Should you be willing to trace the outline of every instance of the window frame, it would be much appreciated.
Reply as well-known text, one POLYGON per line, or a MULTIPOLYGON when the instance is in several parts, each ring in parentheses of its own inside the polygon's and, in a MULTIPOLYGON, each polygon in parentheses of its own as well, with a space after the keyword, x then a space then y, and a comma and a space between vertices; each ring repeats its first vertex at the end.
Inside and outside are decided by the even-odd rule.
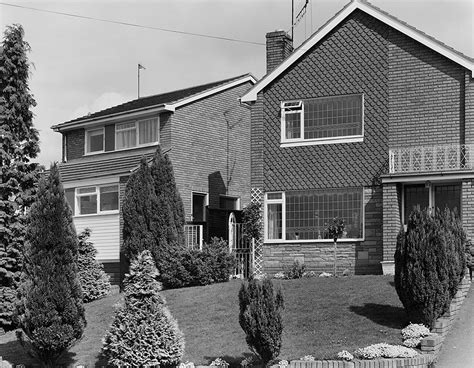
POLYGON ((207 211, 204 209, 209 206, 209 195, 207 192, 191 191, 191 212, 192 222, 199 222, 197 223, 207 222, 207 218, 206 213, 207 211), (193 198, 195 194, 198 195, 204 196, 204 200, 203 217, 203 221, 197 221, 195 220, 193 215, 194 211, 193 198))
POLYGON ((75 188, 74 197, 74 217, 79 217, 96 216, 112 214, 118 214, 120 211, 120 187, 118 183, 106 183, 108 184, 93 185, 83 186, 75 188), (101 197, 100 190, 103 187, 109 187, 111 186, 116 186, 118 198, 117 209, 111 210, 101 211, 100 208, 100 195, 101 197), (80 203, 79 198, 85 196, 89 196, 91 195, 96 195, 96 212, 88 214, 80 214, 80 203), (94 192, 80 193, 78 192, 82 189, 86 189, 87 188, 94 188, 94 192))
POLYGON ((280 148, 313 145, 335 144, 342 143, 346 143, 363 142, 365 131, 365 93, 355 93, 353 94, 349 94, 300 99, 286 100, 280 102, 280 113, 281 117, 280 122, 281 125, 280 130, 281 134, 280 141, 280 148), (352 96, 361 96, 361 135, 355 135, 332 137, 304 139, 304 129, 305 123, 304 119, 305 101, 316 100, 333 99, 339 97, 348 97, 352 96), (298 103, 296 102, 301 102, 300 119, 300 138, 286 138, 286 115, 291 114, 295 114, 295 112, 289 111, 290 112, 285 111, 285 104, 298 103))
MULTIPOLYGON (((269 243, 273 244, 284 243, 332 243, 333 239, 302 239, 286 240, 286 191, 272 191, 270 192, 265 192, 264 197, 264 209, 263 213, 264 231, 264 243, 269 243), (268 239, 268 228, 267 213, 268 215, 267 206, 269 204, 282 204, 282 239, 268 239), (268 194, 276 194, 281 193, 282 195, 281 199, 268 199, 268 194)), ((361 197, 362 209, 361 214, 362 238, 342 238, 338 239, 338 242, 360 242, 365 241, 365 194, 363 188, 339 188, 342 189, 357 189, 361 190, 362 198, 361 197)), ((313 189, 317 191, 321 189, 313 189)), ((334 188, 327 188, 328 190, 334 188)))
POLYGON ((97 127, 89 128, 85 130, 84 151, 85 155, 91 155, 95 154, 104 153, 105 151, 105 126, 100 126, 102 127, 97 127), (94 131, 98 131, 101 130, 102 132, 102 150, 96 151, 88 151, 90 136, 89 134, 94 131))
POLYGON ((407 186, 422 185, 429 185, 428 202, 429 203, 428 208, 431 209, 435 208, 436 204, 435 197, 435 186, 455 185, 460 187, 460 205, 458 211, 460 219, 462 220, 463 205, 462 194, 463 193, 462 186, 462 182, 457 181, 437 182, 425 181, 423 182, 417 182, 403 183, 401 190, 401 221, 403 226, 406 232, 407 222, 405 216, 405 189, 407 186))
POLYGON ((114 123, 114 143, 115 151, 120 151, 150 146, 156 145, 160 143, 160 122, 159 117, 151 117, 147 118, 143 118, 133 121, 125 121, 118 123, 114 123), (135 145, 130 147, 117 148, 117 135, 120 131, 117 131, 117 126, 123 124, 132 124, 133 123, 135 128, 129 128, 125 130, 135 130, 135 145), (140 122, 146 121, 149 120, 156 120, 157 140, 151 142, 140 144, 139 143, 140 126, 140 122))

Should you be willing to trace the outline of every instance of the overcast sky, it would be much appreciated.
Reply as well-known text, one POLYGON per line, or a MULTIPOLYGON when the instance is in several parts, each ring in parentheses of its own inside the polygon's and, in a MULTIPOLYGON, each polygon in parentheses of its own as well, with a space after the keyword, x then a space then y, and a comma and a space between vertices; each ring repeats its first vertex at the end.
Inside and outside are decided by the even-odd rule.
MULTIPOLYGON (((28 58, 33 64, 30 88, 36 100, 34 125, 40 132, 40 163, 46 165, 61 158, 61 135, 52 131, 50 126, 133 99, 137 97, 137 62, 147 67, 141 71, 141 96, 151 95, 249 73, 260 79, 265 73, 265 34, 276 29, 289 30, 291 22, 291 0, 184 0, 124 1, 100 0, 78 1, 37 1, 0 0, 0 24, 3 33, 6 25, 21 23, 25 30, 25 38, 33 49, 28 58), (103 19, 248 41, 260 44, 234 42, 95 21, 5 5, 10 4, 103 19)), ((474 57, 474 0, 372 0, 371 3, 469 56, 474 57)), ((299 45, 346 4, 350 0, 310 0, 307 12, 295 28, 295 46, 299 45)), ((296 13, 306 0, 295 0, 296 13)))

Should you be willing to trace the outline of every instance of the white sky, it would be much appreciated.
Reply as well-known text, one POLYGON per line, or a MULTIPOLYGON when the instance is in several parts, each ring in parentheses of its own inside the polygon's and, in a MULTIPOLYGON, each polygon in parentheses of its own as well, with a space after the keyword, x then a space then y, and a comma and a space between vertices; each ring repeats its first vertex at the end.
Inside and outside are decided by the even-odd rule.
MULTIPOLYGON (((250 72, 258 79, 265 74, 265 46, 224 41, 82 19, 12 7, 4 4, 10 4, 157 27, 265 43, 265 34, 276 29, 288 30, 291 22, 291 0, 136 0, 42 1, 0 0, 0 25, 3 34, 6 25, 21 23, 25 30, 25 38, 33 49, 28 58, 33 64, 30 87, 38 105, 34 109, 35 116, 34 125, 40 131, 41 149, 39 160, 44 166, 61 158, 61 135, 52 131, 50 126, 136 98, 137 94, 137 62, 147 68, 141 71, 141 96, 151 95, 227 78, 250 72)), ((474 57, 474 0, 372 0, 371 3, 469 56, 474 57)), ((307 15, 295 28, 295 46, 299 46, 303 40, 341 9, 350 0, 311 0, 307 15)), ((295 0, 296 12, 304 5, 304 0, 295 0)))

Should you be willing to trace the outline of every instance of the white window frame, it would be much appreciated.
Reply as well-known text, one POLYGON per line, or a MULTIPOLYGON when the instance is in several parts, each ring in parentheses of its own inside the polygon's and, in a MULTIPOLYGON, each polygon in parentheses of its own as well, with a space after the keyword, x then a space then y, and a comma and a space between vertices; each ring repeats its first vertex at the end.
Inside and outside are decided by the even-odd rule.
POLYGON ((143 147, 152 146, 160 143, 160 134, 159 117, 151 117, 133 121, 126 121, 114 124, 115 133, 114 131, 114 138, 115 142, 114 146, 116 151, 121 151, 126 150, 143 147), (134 146, 117 149, 117 134, 121 131, 117 131, 117 126, 123 124, 131 124, 134 123, 134 128, 123 129, 126 130, 135 130, 136 134, 135 133, 136 138, 134 146), (157 140, 155 141, 142 144, 139 144, 139 129, 140 123, 147 120, 156 120, 157 130, 157 140))
POLYGON ((335 96, 320 97, 311 99, 287 100, 280 102, 281 116, 281 138, 280 147, 284 148, 289 147, 331 144, 348 143, 363 142, 365 130, 365 96, 363 93, 359 94, 350 94, 335 96), (335 137, 304 139, 304 111, 305 101, 328 98, 343 97, 347 96, 361 96, 361 135, 355 135, 335 137), (301 102, 300 119, 301 122, 300 127, 300 138, 292 138, 290 139, 286 138, 286 115, 297 113, 293 111, 285 111, 287 104, 301 102))
POLYGON ((96 127, 85 130, 84 151, 85 155, 91 155, 105 152, 105 127, 101 126, 103 127, 96 127), (102 143, 102 150, 98 151, 88 151, 89 141, 90 137, 90 133, 95 131, 99 131, 101 129, 103 138, 102 143))
POLYGON ((434 182, 428 181, 423 182, 417 182, 403 183, 401 190, 401 215, 402 223, 406 232, 407 225, 405 217, 405 186, 420 185, 424 184, 424 185, 429 187, 428 202, 429 203, 428 208, 432 209, 436 206, 435 199, 435 191, 433 187, 443 185, 459 185, 461 189, 461 194, 460 192, 461 198, 460 203, 459 214, 462 220, 463 201, 462 200, 462 182, 456 181, 447 181, 449 182, 439 181, 434 182))
POLYGON ((115 214, 119 213, 120 209, 120 187, 118 183, 106 183, 108 184, 95 185, 83 186, 75 188, 75 194, 74 198, 75 206, 75 217, 99 216, 100 215, 115 214), (116 210, 100 211, 100 188, 109 186, 117 186, 118 200, 118 207, 116 210), (92 195, 96 195, 97 199, 97 205, 96 212, 91 214, 81 214, 80 209, 79 198, 83 196, 89 196, 92 195), (79 189, 84 189, 86 188, 93 188, 96 190, 93 192, 83 193, 79 193, 79 189))
MULTIPOLYGON (((204 202, 204 207, 209 206, 209 194, 206 192, 191 191, 191 212, 192 222, 194 222, 195 221, 193 215, 194 212, 193 199, 194 194, 203 196, 205 197, 204 202)), ((204 211, 203 216, 203 222, 206 222, 207 220, 206 211, 204 211)))
MULTIPOLYGON (((282 191, 275 191, 273 192, 266 192, 264 196, 264 243, 323 243, 334 242, 330 239, 308 239, 286 240, 286 192, 282 191), (282 239, 268 239, 267 204, 282 204, 282 239), (282 195, 281 199, 268 199, 268 194, 276 194, 281 193, 282 195)), ((362 238, 342 238, 338 239, 338 242, 360 242, 365 241, 365 196, 364 189, 361 187, 362 195, 361 201, 362 205, 362 214, 361 212, 362 220, 362 238)))
POLYGON ((238 207, 234 210, 241 210, 241 201, 240 197, 236 196, 228 195, 221 195, 223 194, 219 195, 219 199, 222 198, 227 198, 236 200, 236 207, 238 207))

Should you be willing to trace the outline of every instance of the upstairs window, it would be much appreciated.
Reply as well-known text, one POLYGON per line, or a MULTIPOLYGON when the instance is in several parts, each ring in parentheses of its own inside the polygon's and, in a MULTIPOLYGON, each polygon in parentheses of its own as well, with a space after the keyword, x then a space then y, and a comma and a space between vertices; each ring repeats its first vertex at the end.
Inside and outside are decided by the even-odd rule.
POLYGON ((86 131, 86 153, 90 153, 103 152, 104 150, 104 130, 105 129, 101 128, 99 129, 95 129, 86 131))
POLYGON ((116 124, 115 129, 115 134, 116 148, 117 150, 136 147, 142 145, 152 144, 158 142, 158 118, 152 118, 138 121, 116 124))
POLYGON ((295 101, 288 101, 281 104, 282 113, 281 130, 282 130, 281 139, 282 144, 290 145, 295 142, 295 145, 331 143, 349 141, 361 141, 363 136, 363 104, 364 102, 362 93, 354 95, 348 95, 318 98, 295 101))

